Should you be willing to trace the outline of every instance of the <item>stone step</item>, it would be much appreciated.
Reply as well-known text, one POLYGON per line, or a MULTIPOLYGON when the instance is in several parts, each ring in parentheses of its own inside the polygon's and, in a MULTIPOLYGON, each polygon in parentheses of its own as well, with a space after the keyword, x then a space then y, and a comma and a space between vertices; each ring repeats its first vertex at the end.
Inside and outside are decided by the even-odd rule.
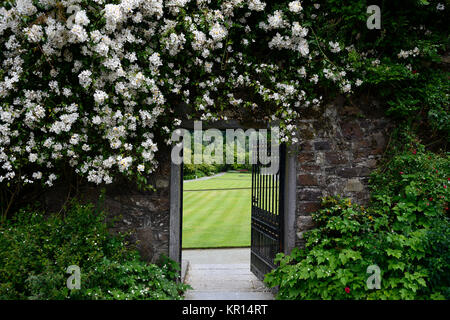
POLYGON ((259 280, 252 274, 235 272, 224 272, 220 270, 216 271, 210 271, 206 272, 196 271, 189 271, 189 279, 195 279, 208 280, 213 281, 217 279, 219 280, 222 279, 231 281, 236 280, 251 280, 255 281, 259 280))
POLYGON ((218 278, 213 281, 206 279, 194 279, 188 278, 187 282, 191 285, 194 290, 198 290, 202 291, 206 290, 215 291, 238 291, 253 292, 266 291, 267 289, 260 281, 244 280, 234 280, 222 279, 218 278))
POLYGON ((273 300, 273 295, 268 292, 241 292, 219 291, 200 291, 194 290, 196 291, 190 291, 186 292, 185 297, 186 300, 273 300))
POLYGON ((220 274, 226 276, 226 275, 233 276, 239 276, 237 275, 245 276, 253 278, 256 278, 254 274, 249 270, 239 269, 198 269, 190 268, 189 270, 189 274, 203 276, 207 276, 209 275, 214 276, 220 274))
POLYGON ((188 251, 184 258, 190 262, 186 275, 185 282, 189 284, 194 289, 185 292, 185 299, 190 300, 273 300, 273 295, 270 291, 250 270, 250 249, 219 249, 213 250, 188 251), (221 262, 226 261, 226 263, 221 262))
POLYGON ((246 270, 250 273, 251 273, 250 269, 249 264, 205 264, 191 263, 190 265, 190 269, 193 270, 242 270, 246 270))

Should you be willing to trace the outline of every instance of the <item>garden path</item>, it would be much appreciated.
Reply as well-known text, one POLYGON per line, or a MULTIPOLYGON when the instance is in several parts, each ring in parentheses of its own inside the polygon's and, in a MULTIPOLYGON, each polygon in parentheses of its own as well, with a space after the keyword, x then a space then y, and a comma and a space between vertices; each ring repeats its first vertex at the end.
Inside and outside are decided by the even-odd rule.
POLYGON ((211 176, 207 176, 195 179, 184 180, 183 183, 191 182, 196 181, 208 180, 209 179, 219 177, 225 174, 227 172, 222 172, 211 176))
POLYGON ((259 280, 255 276, 250 270, 250 248, 234 248, 232 249, 208 249, 182 250, 183 261, 186 271, 184 282, 190 285, 194 289, 186 291, 185 300, 273 300, 273 295, 267 287, 259 280))

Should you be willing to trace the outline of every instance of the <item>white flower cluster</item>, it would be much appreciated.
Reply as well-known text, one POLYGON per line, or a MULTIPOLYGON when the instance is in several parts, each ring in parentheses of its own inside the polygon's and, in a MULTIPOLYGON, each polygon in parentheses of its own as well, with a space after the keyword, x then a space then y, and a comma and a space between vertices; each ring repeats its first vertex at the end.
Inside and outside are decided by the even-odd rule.
POLYGON ((209 32, 210 35, 214 41, 220 41, 224 39, 227 35, 227 31, 223 26, 218 23, 215 23, 212 27, 209 32))
POLYGON ((420 52, 419 48, 415 47, 414 49, 410 50, 402 50, 397 54, 398 58, 403 58, 405 59, 411 56, 414 57, 418 56, 420 53, 420 52))
POLYGON ((248 6, 250 10, 257 11, 263 11, 266 5, 265 3, 260 1, 261 0, 250 0, 248 6))
POLYGON ((287 49, 300 52, 302 56, 308 56, 309 52, 309 46, 308 42, 305 37, 306 37, 308 33, 308 29, 301 26, 298 22, 294 22, 291 28, 291 36, 287 35, 283 36, 279 33, 274 36, 269 43, 269 48, 287 49))
POLYGON ((303 9, 301 5, 300 1, 294 1, 289 3, 289 10, 294 13, 298 13, 303 10, 303 9))
POLYGON ((340 44, 338 42, 334 42, 330 41, 329 43, 330 49, 331 52, 336 53, 337 53, 341 51, 340 44))
MULTIPOLYGON (((115 174, 138 175, 151 173, 157 165, 155 155, 158 150, 157 138, 167 139, 170 129, 168 123, 175 127, 180 121, 173 121, 177 101, 193 105, 197 118, 211 120, 226 119, 220 112, 222 105, 238 110, 244 108, 258 113, 260 101, 271 105, 270 120, 282 122, 282 140, 297 141, 295 122, 303 108, 321 103, 322 97, 312 98, 304 91, 325 78, 334 81, 345 93, 352 90, 344 70, 313 68, 310 62, 320 53, 310 50, 309 29, 302 26, 304 9, 300 1, 289 1, 272 12, 266 12, 266 3, 260 0, 225 0, 218 4, 208 0, 145 0, 62 0, 17 0, 11 5, 0 4, 0 45, 4 48, 0 54, 0 182, 17 179, 28 184, 38 180, 51 187, 58 176, 58 163, 69 163, 75 171, 95 183, 111 183, 115 174), (277 61, 255 60, 251 46, 280 51, 293 57, 289 70, 281 70, 277 61), (240 92, 250 90, 257 98, 245 98, 240 92), (262 29, 263 37, 255 40, 262 29)), ((329 42, 331 52, 340 53, 339 42, 329 42)))

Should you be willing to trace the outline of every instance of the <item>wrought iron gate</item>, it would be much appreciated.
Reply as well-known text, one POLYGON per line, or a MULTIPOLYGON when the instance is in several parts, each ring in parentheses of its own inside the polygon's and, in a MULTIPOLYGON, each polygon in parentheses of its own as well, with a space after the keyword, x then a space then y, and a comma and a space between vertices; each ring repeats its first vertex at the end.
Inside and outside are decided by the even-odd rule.
MULTIPOLYGON (((257 163, 252 165, 252 187, 251 226, 251 270, 258 278, 263 279, 265 274, 271 271, 275 266, 274 259, 277 253, 283 252, 284 241, 284 197, 285 165, 285 144, 277 145, 278 151, 276 159, 278 163, 278 170, 269 174, 265 172, 259 156, 257 163)), ((254 151, 259 152, 262 146, 257 145, 254 151)), ((267 152, 270 157, 270 149, 267 152)))

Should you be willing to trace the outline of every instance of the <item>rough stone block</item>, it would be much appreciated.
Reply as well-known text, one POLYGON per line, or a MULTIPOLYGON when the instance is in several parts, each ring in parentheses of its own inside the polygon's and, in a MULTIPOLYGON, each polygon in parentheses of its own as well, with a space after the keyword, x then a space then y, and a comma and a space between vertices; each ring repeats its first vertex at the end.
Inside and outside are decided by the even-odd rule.
POLYGON ((305 165, 300 165, 300 169, 307 172, 315 172, 320 170, 320 166, 316 165, 308 164, 303 164, 305 165))
POLYGON ((314 142, 314 146, 315 150, 330 150, 331 148, 331 146, 329 142, 327 141, 320 141, 318 142, 314 142))
POLYGON ((320 200, 322 196, 322 191, 318 190, 301 190, 298 195, 299 200, 304 201, 320 201, 320 200))
POLYGON ((298 176, 298 181, 299 185, 304 186, 314 186, 318 185, 317 177, 311 174, 301 174, 299 175, 298 176))
POLYGON ((354 106, 343 106, 342 108, 338 108, 338 111, 340 115, 347 116, 352 116, 359 115, 361 112, 362 111, 358 108, 354 106))
POLYGON ((335 165, 336 164, 344 164, 348 161, 347 160, 344 154, 336 152, 326 152, 325 154, 325 158, 328 163, 331 164, 335 165))
POLYGON ((353 141, 353 145, 354 149, 370 148, 369 147, 371 146, 371 142, 370 142, 366 139, 360 139, 362 140, 357 140, 353 141))
POLYGON ((320 202, 306 202, 300 201, 298 205, 298 212, 303 215, 309 214, 313 212, 315 212, 319 210, 321 206, 320 202))
POLYGON ((156 188, 159 189, 164 188, 168 188, 169 186, 169 180, 167 179, 157 179, 156 182, 156 188))
POLYGON ((359 170, 356 168, 344 168, 337 170, 337 175, 338 175, 342 177, 347 178, 358 176, 358 174, 359 170))
POLYGON ((372 169, 376 168, 377 162, 377 160, 375 159, 368 159, 368 160, 364 162, 364 164, 368 169, 372 169))
POLYGON ((152 261, 154 254, 153 242, 154 242, 153 232, 151 228, 152 227, 146 227, 144 228, 140 228, 136 230, 136 237, 138 242, 137 247, 142 257, 145 261, 152 261))
POLYGON ((354 121, 350 122, 344 122, 341 126, 342 132, 343 134, 346 139, 353 139, 355 138, 360 139, 363 137, 363 133, 358 123, 354 121))
POLYGON ((296 234, 298 239, 303 239, 304 235, 305 232, 303 231, 301 232, 297 232, 296 234))
POLYGON ((317 152, 316 155, 316 159, 315 163, 321 166, 325 165, 326 162, 324 152, 317 152))
POLYGON ((300 146, 300 150, 305 151, 312 151, 312 145, 311 143, 307 141, 308 142, 303 142, 300 146))
POLYGON ((315 225, 313 220, 311 216, 299 216, 297 219, 297 224, 298 230, 303 231, 309 230, 313 228, 314 228, 315 225))
POLYGON ((371 172, 371 169, 366 167, 359 167, 358 176, 361 177, 369 176, 371 172))
POLYGON ((342 177, 346 178, 357 177, 362 177, 370 175, 371 170, 369 168, 365 167, 355 167, 351 168, 343 168, 337 171, 337 174, 342 177))
POLYGON ((336 175, 337 168, 335 167, 326 167, 325 169, 325 173, 327 176, 330 175, 336 175))
POLYGON ((314 160, 314 153, 312 152, 300 152, 298 156, 298 161, 301 163, 309 162, 314 160))
POLYGON ((360 192, 364 190, 364 186, 359 179, 355 178, 356 179, 349 179, 346 184, 345 189, 346 192, 360 192))

